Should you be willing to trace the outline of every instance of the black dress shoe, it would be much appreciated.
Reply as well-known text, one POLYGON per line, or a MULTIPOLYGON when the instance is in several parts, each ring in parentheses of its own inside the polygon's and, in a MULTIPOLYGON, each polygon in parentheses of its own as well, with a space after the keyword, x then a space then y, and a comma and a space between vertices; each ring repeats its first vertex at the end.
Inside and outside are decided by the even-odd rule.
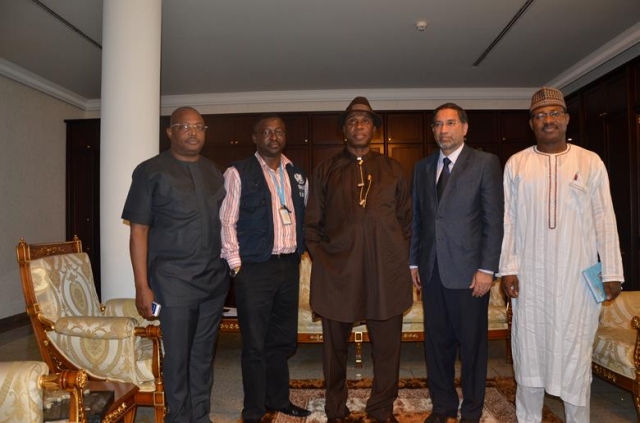
POLYGON ((297 417, 305 417, 310 415, 311 413, 310 411, 303 408, 299 407, 292 403, 288 403, 290 404, 284 408, 274 409, 267 408, 268 411, 276 411, 290 416, 297 417))
POLYGON ((460 423, 479 423, 480 420, 478 419, 470 419, 462 418, 460 421, 460 423))
POLYGON ((243 422, 246 423, 260 423, 261 421, 261 419, 243 419, 243 422))
POLYGON ((444 415, 433 413, 423 421, 425 422, 423 423, 447 423, 449 418, 449 417, 444 415))

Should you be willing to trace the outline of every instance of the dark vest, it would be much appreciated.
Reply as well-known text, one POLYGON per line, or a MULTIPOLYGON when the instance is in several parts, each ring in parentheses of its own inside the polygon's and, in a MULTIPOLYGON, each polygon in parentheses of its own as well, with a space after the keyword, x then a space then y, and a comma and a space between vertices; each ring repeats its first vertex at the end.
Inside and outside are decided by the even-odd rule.
MULTIPOLYGON (((239 171, 241 186, 241 194, 239 208, 239 215, 236 227, 240 256, 243 262, 264 262, 270 258, 273 250, 274 232, 273 215, 271 205, 272 198, 259 161, 254 155, 246 159, 230 164, 239 171)), ((306 176, 305 171, 290 164, 285 168, 290 180, 292 198, 296 220, 297 253, 302 254, 305 248, 303 227, 305 207, 304 201, 306 176)))

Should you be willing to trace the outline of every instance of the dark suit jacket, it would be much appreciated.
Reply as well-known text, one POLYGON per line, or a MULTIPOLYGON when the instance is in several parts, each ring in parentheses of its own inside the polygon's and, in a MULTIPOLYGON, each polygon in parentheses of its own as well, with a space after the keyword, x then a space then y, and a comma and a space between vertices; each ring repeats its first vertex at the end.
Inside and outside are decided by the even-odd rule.
POLYGON ((465 144, 453 168, 439 204, 436 193, 436 176, 439 151, 417 163, 414 171, 413 186, 413 218, 410 257, 410 265, 418 265, 421 282, 425 284, 430 280, 435 258, 437 253, 440 276, 444 286, 451 289, 463 289, 468 288, 476 271, 482 269, 497 272, 503 234, 504 196, 502 182, 502 171, 497 156, 476 150, 465 144))

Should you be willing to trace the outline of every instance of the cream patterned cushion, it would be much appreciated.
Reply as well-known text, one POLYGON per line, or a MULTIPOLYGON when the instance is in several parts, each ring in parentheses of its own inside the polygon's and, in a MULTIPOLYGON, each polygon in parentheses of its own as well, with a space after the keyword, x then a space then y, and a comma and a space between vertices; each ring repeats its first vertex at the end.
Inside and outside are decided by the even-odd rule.
POLYGON ((43 391, 39 386, 39 377, 49 373, 49 369, 44 362, 32 361, 19 361, 15 362, 0 362, 0 423, 10 423, 43 422, 43 391))
POLYGON ((501 285, 501 280, 499 279, 494 280, 490 292, 490 296, 488 312, 488 331, 497 330, 508 330, 507 313, 507 308, 504 294, 501 285))
POLYGON ((603 303, 599 325, 594 342, 592 357, 593 362, 614 372, 625 376, 631 379, 635 379, 634 353, 637 331, 631 327, 632 317, 640 315, 640 291, 628 292, 623 291, 615 301, 603 303))
POLYGON ((302 255, 299 268, 300 270, 299 297, 298 322, 298 333, 313 334, 322 334, 322 327, 319 319, 314 318, 309 302, 310 293, 311 260, 307 252, 302 255))

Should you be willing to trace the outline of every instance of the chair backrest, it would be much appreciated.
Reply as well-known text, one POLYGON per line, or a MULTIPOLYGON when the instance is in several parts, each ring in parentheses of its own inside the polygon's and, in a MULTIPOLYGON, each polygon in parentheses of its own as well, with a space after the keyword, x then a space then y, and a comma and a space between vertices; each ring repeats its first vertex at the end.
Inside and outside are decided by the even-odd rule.
POLYGON ((490 298, 489 305, 492 307, 506 307, 506 296, 503 291, 501 285, 501 281, 499 277, 493 281, 490 291, 490 298))
POLYGON ((96 291, 89 257, 83 252, 80 240, 76 237, 74 241, 58 243, 29 245, 23 239, 17 246, 18 261, 20 266, 23 290, 28 308, 38 303, 42 315, 47 319, 54 322, 61 317, 74 316, 97 316, 101 315, 100 305, 96 291))
POLYGON ((99 303, 93 280, 90 261, 87 253, 67 253, 69 254, 54 255, 33 260, 28 264, 36 300, 44 317, 54 322, 61 317, 76 316, 101 316, 100 303, 99 303))
POLYGON ((77 316, 97 316, 102 314, 94 284, 89 257, 83 252, 80 240, 76 237, 73 241, 30 245, 22 238, 16 249, 26 307, 43 360, 48 364, 53 373, 70 367, 64 363, 64 358, 57 357, 49 345, 50 341, 47 333, 60 317, 77 316))
POLYGON ((640 291, 622 291, 618 297, 612 301, 605 301, 602 306, 599 322, 600 326, 615 327, 626 329, 632 329, 632 325, 631 322, 634 316, 640 316, 640 291))

